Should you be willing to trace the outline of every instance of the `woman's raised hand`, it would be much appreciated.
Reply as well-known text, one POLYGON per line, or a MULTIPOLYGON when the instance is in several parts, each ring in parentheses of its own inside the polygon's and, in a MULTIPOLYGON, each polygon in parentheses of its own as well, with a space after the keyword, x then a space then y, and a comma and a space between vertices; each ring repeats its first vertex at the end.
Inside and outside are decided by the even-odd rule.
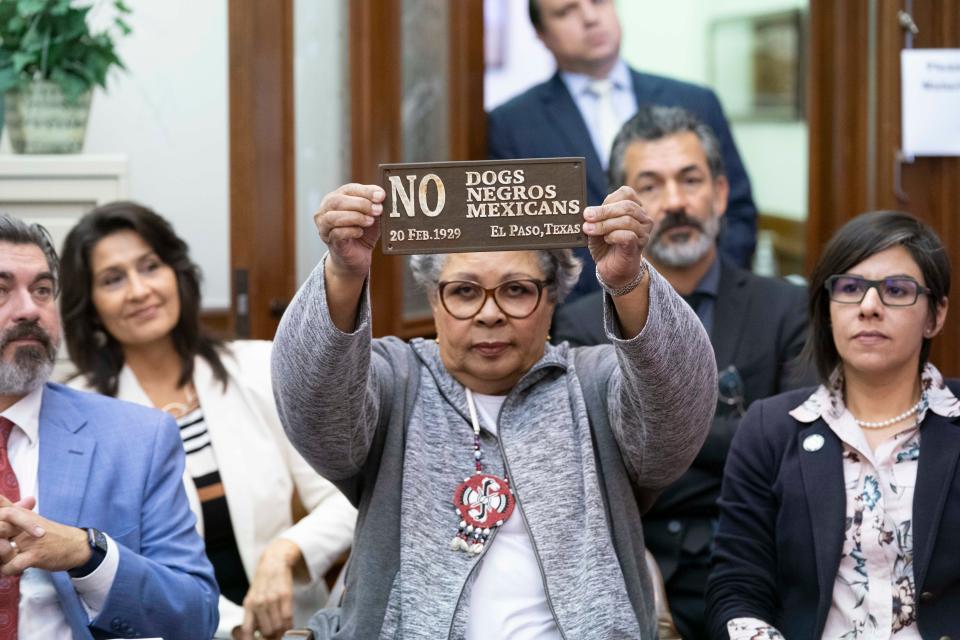
POLYGON ((583 229, 588 238, 588 246, 602 280, 615 289, 630 282, 639 274, 642 263, 642 253, 649 240, 653 222, 643 209, 638 194, 630 187, 624 186, 607 196, 602 205, 586 208, 584 212, 585 222, 583 229))
POLYGON ((314 218, 321 240, 328 246, 333 267, 342 275, 365 278, 369 272, 373 250, 379 237, 380 229, 379 217, 382 213, 385 194, 382 188, 376 185, 365 185, 350 183, 342 186, 324 197, 314 218))

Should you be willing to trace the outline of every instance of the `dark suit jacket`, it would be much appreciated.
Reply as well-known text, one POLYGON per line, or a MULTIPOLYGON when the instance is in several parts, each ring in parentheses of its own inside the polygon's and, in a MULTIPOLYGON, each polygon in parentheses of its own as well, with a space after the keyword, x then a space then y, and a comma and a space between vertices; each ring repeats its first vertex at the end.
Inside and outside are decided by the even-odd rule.
MULTIPOLYGON (((711 338, 719 371, 735 365, 743 381, 745 405, 805 383, 795 367, 787 366, 802 349, 806 334, 806 290, 783 280, 756 276, 723 259, 711 338)), ((737 416, 721 413, 715 417, 708 437, 689 470, 663 493, 643 521, 647 546, 656 557, 668 584, 676 569, 682 548, 692 553, 706 549, 712 539, 710 526, 698 526, 700 521, 715 519, 725 459, 739 421, 737 416)), ((604 343, 601 293, 597 291, 557 310, 551 332, 555 341, 568 341, 577 346, 604 343)))
MULTIPOLYGON (((608 184, 585 122, 558 72, 550 80, 535 86, 492 111, 488 118, 488 155, 493 159, 582 156, 586 158, 588 197, 588 205, 599 205, 608 194, 608 184)), ((731 189, 720 246, 722 252, 742 267, 748 267, 755 247, 757 211, 752 198, 750 184, 718 99, 710 89, 663 77, 638 72, 630 69, 638 107, 651 104, 684 107, 695 114, 712 128, 719 140, 724 163, 731 189)), ((578 249, 577 253, 585 262, 584 272, 571 300, 586 292, 598 289, 593 273, 593 262, 587 249, 578 249)))
MULTIPOLYGON (((726 622, 735 617, 757 617, 775 625, 788 638, 820 638, 831 605, 832 591, 842 553, 845 524, 845 499, 841 441, 822 419, 810 424, 798 422, 787 414, 813 392, 813 387, 794 391, 755 403, 744 418, 730 450, 724 481, 713 571, 708 584, 708 613, 711 637, 727 639, 726 622), (813 434, 820 434, 826 442, 818 452, 805 452, 802 441, 813 434)), ((960 521, 960 423, 929 412, 923 424, 913 507, 913 559, 918 627, 923 638, 960 637, 960 555, 956 550, 960 521)), ((955 395, 960 391, 960 383, 951 380, 948 384, 955 395)))

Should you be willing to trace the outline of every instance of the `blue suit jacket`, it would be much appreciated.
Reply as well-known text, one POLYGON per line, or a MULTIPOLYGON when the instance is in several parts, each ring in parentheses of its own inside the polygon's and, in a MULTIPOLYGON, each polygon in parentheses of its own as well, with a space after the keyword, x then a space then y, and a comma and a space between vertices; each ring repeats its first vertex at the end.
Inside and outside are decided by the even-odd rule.
MULTIPOLYGON (((586 158, 588 198, 589 205, 599 205, 608 193, 607 180, 583 118, 558 72, 548 81, 535 86, 492 111, 488 117, 488 156, 493 159, 582 156, 586 158)), ((638 72, 630 69, 637 106, 652 105, 678 106, 690 110, 713 129, 721 145, 721 151, 731 190, 720 245, 721 251, 738 265, 749 269, 756 239, 756 208, 753 202, 750 184, 718 99, 710 89, 663 77, 638 72)), ((581 278, 570 299, 599 288, 594 277, 594 263, 585 247, 576 252, 585 261, 581 278)))
POLYGON ((112 588, 100 615, 91 623, 66 572, 56 572, 51 575, 74 638, 161 637, 180 640, 212 638, 218 623, 218 589, 182 485, 184 454, 178 430, 172 418, 159 411, 49 383, 43 392, 39 424, 38 498, 41 516, 69 526, 94 527, 107 533, 119 546, 120 561, 112 588))
MULTIPOLYGON (((798 422, 787 414, 813 392, 813 387, 754 402, 746 414, 734 438, 725 468, 713 569, 707 590, 707 612, 711 637, 727 639, 726 622, 735 617, 757 617, 775 625, 788 639, 821 637, 831 604, 832 592, 843 549, 846 512, 841 441, 821 418, 810 424, 798 422), (824 446, 816 452, 804 451, 802 442, 814 433, 824 437, 824 446)), ((951 420, 929 411, 921 427, 920 452, 913 504, 913 562, 918 630, 923 638, 960 637, 960 557, 955 548, 960 525, 960 419, 951 420)), ((960 387, 956 381, 947 382, 955 395, 960 387)))

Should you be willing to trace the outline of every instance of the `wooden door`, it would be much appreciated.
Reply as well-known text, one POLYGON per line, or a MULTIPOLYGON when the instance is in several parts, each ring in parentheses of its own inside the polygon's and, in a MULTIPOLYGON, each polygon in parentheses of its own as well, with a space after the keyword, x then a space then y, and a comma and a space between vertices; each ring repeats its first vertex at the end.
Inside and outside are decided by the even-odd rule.
MULTIPOLYGON (((351 179, 357 182, 376 183, 379 163, 424 160, 479 159, 485 157, 485 115, 483 109, 483 47, 482 0, 351 0, 349 20, 351 179), (424 87, 430 100, 428 113, 417 118, 424 87)), ((230 84, 232 328, 238 337, 272 338, 282 310, 295 292, 294 151, 292 0, 231 0, 229 7, 230 84)), ((428 310, 417 296, 402 258, 387 258, 376 250, 371 282, 375 335, 428 335, 434 330, 428 310)))
MULTIPOLYGON (((922 157, 898 166, 897 157, 901 138, 900 53, 907 40, 900 12, 908 10, 919 31, 912 39, 912 46, 919 48, 960 48, 960 4, 954 0, 861 0, 852 1, 810 0, 811 25, 809 115, 810 145, 810 208, 807 229, 807 269, 812 268, 822 248, 833 233, 849 219, 865 211, 884 209, 904 210, 926 220, 939 233, 953 260, 954 299, 960 299, 960 157, 922 157)), ((934 341, 931 359, 947 376, 960 376, 960 311, 955 304, 943 335, 934 341)))
POLYGON ((295 213, 295 179, 293 81, 293 0, 230 0, 228 7, 230 142, 230 236, 232 311, 231 329, 236 337, 273 339, 281 314, 296 290, 294 217, 295 213))
MULTIPOLYGON (((351 176, 355 182, 376 183, 379 179, 378 164, 390 162, 483 159, 485 155, 485 114, 483 108, 483 35, 482 0, 353 0, 350 5, 351 131, 351 176)), ((410 279, 405 258, 384 256, 377 248, 372 269, 371 290, 374 334, 407 337, 432 334, 434 328, 429 312, 410 279)))

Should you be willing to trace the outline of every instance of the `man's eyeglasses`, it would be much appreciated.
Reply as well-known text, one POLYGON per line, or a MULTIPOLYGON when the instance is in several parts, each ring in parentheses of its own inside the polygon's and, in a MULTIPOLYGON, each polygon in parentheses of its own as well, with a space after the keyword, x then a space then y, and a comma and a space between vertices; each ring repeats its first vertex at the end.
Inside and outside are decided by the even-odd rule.
POLYGON ((852 275, 833 275, 826 279, 825 286, 832 301, 845 304, 860 304, 870 289, 875 287, 883 304, 892 307, 902 307, 911 306, 915 304, 920 294, 930 294, 931 290, 920 285, 915 279, 905 276, 892 277, 881 280, 871 280, 852 275))
POLYGON ((496 305, 507 316, 516 319, 522 319, 531 315, 539 305, 546 282, 532 279, 519 279, 505 282, 493 288, 485 288, 477 283, 468 281, 445 281, 438 283, 438 292, 442 306, 454 318, 462 320, 470 319, 477 315, 486 303, 488 297, 492 296, 496 305))

